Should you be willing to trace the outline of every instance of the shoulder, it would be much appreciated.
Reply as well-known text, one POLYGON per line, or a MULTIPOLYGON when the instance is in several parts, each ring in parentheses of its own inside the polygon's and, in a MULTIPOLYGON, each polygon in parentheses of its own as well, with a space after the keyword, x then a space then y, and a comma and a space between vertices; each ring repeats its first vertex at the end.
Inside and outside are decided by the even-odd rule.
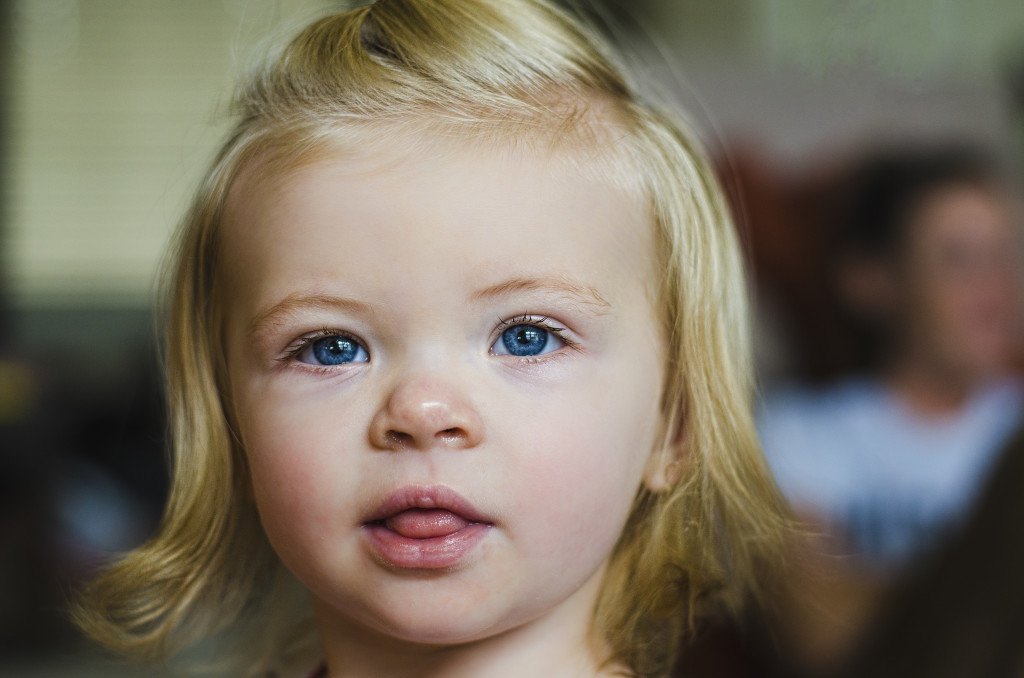
POLYGON ((983 457, 994 457, 1007 443, 1024 421, 1024 381, 1014 378, 1010 378, 991 382, 979 390, 971 400, 961 418, 960 427, 963 437, 970 443, 970 447, 983 457))
POLYGON ((970 408, 977 416, 994 418, 1005 421, 1019 419, 1024 408, 1024 380, 1017 378, 1008 378, 991 382, 980 389, 978 393, 972 400, 970 408))

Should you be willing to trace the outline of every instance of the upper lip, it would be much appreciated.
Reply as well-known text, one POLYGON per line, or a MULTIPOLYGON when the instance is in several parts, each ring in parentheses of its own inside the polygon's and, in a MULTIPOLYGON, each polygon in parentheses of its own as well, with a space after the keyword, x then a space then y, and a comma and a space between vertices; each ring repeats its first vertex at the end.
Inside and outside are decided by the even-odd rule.
POLYGON ((469 522, 478 523, 492 523, 490 519, 478 510, 468 501, 452 489, 442 485, 408 485, 395 490, 386 497, 380 505, 369 514, 364 522, 371 523, 384 521, 404 511, 411 509, 431 509, 446 510, 461 517, 469 522))

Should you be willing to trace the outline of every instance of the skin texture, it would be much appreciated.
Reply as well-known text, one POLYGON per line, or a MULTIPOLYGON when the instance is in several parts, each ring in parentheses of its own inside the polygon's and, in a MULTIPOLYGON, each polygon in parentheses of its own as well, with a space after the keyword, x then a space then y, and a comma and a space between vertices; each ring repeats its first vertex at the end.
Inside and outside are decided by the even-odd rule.
POLYGON ((626 195, 571 168, 548 151, 471 146, 416 153, 409 138, 397 137, 371 148, 339 149, 273 183, 241 179, 231 192, 224 232, 225 335, 231 398, 261 520, 274 549, 310 592, 331 676, 598 675, 602 657, 587 635, 602 573, 644 478, 656 484, 664 471, 653 467, 665 355, 651 298, 653 241, 648 217, 626 195), (485 534, 453 565, 434 570, 394 566, 368 546, 366 519, 395 489, 411 486, 442 486, 456 492, 487 519, 485 534), (541 323, 563 330, 545 354, 526 358, 501 353, 503 321, 541 323), (325 367, 311 364, 312 351, 293 351, 305 338, 325 333, 349 333, 365 350, 366 361, 325 367))

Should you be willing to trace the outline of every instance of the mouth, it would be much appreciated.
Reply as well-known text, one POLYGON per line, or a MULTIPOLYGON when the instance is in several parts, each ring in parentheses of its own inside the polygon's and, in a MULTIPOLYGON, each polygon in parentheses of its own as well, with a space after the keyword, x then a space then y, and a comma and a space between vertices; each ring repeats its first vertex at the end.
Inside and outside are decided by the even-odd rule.
POLYGON ((401 569, 440 569, 453 567, 463 560, 477 544, 485 538, 493 523, 453 490, 442 486, 408 486, 399 489, 387 497, 381 505, 362 523, 367 544, 375 558, 384 565, 401 569))

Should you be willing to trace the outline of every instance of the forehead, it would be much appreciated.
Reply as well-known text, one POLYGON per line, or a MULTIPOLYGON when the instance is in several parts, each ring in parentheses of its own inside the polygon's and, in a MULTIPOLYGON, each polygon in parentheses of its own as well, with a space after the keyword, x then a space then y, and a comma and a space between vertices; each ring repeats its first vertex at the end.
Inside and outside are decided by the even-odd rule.
POLYGON ((549 118, 497 120, 486 116, 477 121, 451 120, 427 115, 421 119, 336 124, 313 122, 279 133, 269 130, 262 141, 248 150, 228 197, 228 208, 238 205, 231 198, 244 190, 275 191, 319 166, 344 162, 350 165, 354 173, 377 175, 432 160, 457 162, 466 155, 482 158, 493 157, 550 168, 562 168, 566 175, 603 183, 645 205, 649 189, 630 127, 616 114, 583 108, 579 113, 552 113, 549 118))
POLYGON ((947 243, 968 245, 991 243, 996 246, 1003 246, 1013 236, 1013 216, 1009 199, 995 188, 964 184, 956 184, 940 188, 925 197, 914 211, 908 224, 907 238, 912 249, 933 248, 947 243))
POLYGON ((342 278, 357 293, 381 292, 388 280, 436 280, 441 269, 462 282, 479 286, 492 283, 496 271, 514 269, 521 275, 602 280, 606 287, 630 278, 646 285, 652 279, 654 234, 644 203, 596 164, 598 153, 523 141, 502 143, 398 132, 324 144, 302 162, 278 173, 265 164, 243 172, 229 194, 222 230, 223 273, 236 294, 243 290, 256 307, 268 303, 291 287, 315 294, 342 278))

